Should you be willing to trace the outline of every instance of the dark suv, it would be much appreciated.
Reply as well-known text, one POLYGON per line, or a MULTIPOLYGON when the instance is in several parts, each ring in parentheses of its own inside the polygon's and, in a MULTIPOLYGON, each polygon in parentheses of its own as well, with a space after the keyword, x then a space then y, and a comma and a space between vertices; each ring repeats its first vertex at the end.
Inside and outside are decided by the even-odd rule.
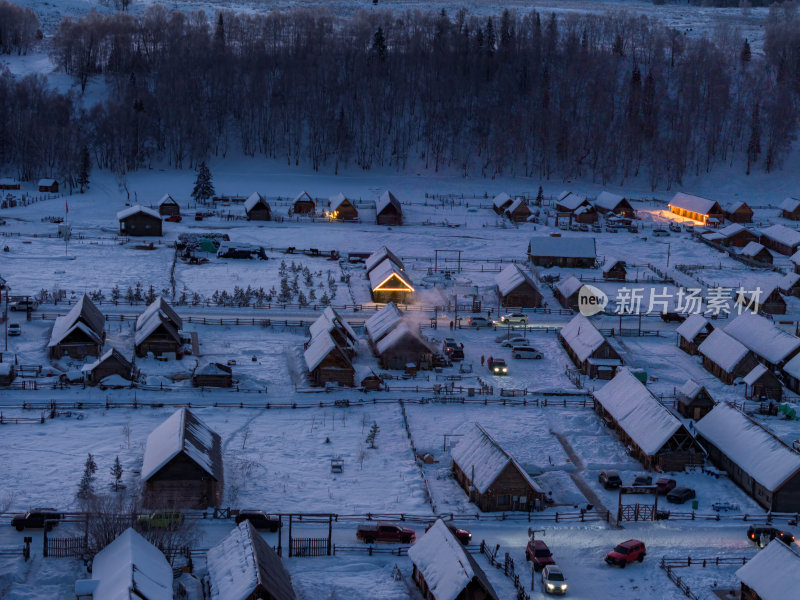
POLYGON ((599 472, 598 481, 607 489, 612 489, 619 488, 622 483, 621 479, 618 473, 613 470, 599 472))
MULTIPOLYGON (((45 528, 45 521, 58 521, 62 519, 62 514, 53 508, 32 508, 27 513, 14 515, 10 524, 15 527, 17 531, 22 531, 27 528, 45 528)), ((47 529, 49 530, 57 523, 47 523, 47 529)))
POLYGON ((235 518, 236 525, 248 520, 256 529, 270 530, 268 531, 275 532, 282 526, 282 522, 279 516, 266 514, 263 510, 241 510, 235 518))
POLYGON ((793 533, 782 531, 772 526, 760 525, 751 525, 747 531, 748 538, 760 545, 762 544, 762 537, 764 537, 765 544, 774 539, 777 539, 788 545, 792 545, 795 539, 793 533))
POLYGON ((666 494, 666 498, 668 502, 679 504, 682 504, 689 500, 694 499, 696 496, 695 490, 682 486, 678 486, 666 494))
POLYGON ((530 540, 527 545, 525 551, 526 561, 532 561, 536 571, 542 570, 546 565, 555 564, 555 561, 549 548, 543 540, 530 540))
POLYGON ((463 344, 458 342, 453 338, 445 338, 443 345, 443 353, 452 361, 459 361, 464 359, 463 344))

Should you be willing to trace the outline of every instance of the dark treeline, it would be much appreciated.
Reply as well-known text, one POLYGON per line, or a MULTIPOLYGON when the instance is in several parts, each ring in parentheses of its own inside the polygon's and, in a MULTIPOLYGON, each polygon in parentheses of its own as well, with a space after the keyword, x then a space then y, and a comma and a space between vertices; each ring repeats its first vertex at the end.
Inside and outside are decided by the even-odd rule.
POLYGON ((42 36, 39 26, 39 21, 32 9, 20 7, 5 0, 0 0, 0 53, 7 54, 15 53, 24 55, 42 36))
POLYGON ((752 54, 745 40, 722 36, 692 40, 649 19, 622 14, 553 16, 532 12, 521 15, 506 12, 494 18, 457 14, 368 12, 344 20, 322 12, 290 11, 263 15, 222 13, 213 18, 153 6, 139 16, 122 14, 63 20, 53 40, 53 54, 59 65, 85 87, 91 77, 103 75, 108 83, 108 96, 86 112, 79 112, 72 97, 49 93, 37 78, 16 82, 6 75, 0 82, 0 149, 0 162, 10 163, 26 178, 44 170, 72 181, 80 148, 87 145, 101 167, 124 173, 162 159, 179 168, 191 167, 211 155, 224 156, 231 150, 336 170, 343 166, 404 168, 422 161, 429 169, 457 168, 466 175, 586 176, 605 183, 645 175, 654 187, 679 183, 684 175, 702 173, 721 162, 745 161, 748 168, 775 169, 791 146, 797 125, 800 72, 800 22, 790 8, 775 8, 767 29, 766 60, 752 54))

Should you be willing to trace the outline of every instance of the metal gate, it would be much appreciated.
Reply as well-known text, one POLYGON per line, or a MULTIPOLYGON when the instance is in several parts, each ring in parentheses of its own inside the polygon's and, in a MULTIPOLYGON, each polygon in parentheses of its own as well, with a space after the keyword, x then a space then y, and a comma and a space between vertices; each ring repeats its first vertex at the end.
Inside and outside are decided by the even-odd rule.
POLYGON ((308 557, 325 556, 329 555, 329 538, 290 538, 290 556, 301 557, 308 557))
POLYGON ((620 507, 620 521, 650 521, 654 520, 654 516, 655 506, 652 504, 625 504, 620 507))
POLYGON ((44 557, 63 558, 78 558, 82 557, 86 554, 88 549, 85 537, 81 536, 80 537, 64 538, 55 538, 47 537, 44 542, 43 553, 44 557))

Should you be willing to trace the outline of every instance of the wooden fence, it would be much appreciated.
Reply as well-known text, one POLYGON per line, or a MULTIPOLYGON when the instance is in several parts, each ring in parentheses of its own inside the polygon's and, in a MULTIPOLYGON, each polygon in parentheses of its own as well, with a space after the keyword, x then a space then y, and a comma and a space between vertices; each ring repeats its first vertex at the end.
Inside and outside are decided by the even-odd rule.
POLYGON ((88 547, 86 538, 82 535, 77 537, 61 538, 46 537, 44 541, 43 552, 43 557, 60 558, 78 558, 82 557, 88 553, 88 547))
POLYGON ((290 538, 289 543, 289 557, 312 557, 325 556, 329 555, 330 542, 328 538, 290 538))

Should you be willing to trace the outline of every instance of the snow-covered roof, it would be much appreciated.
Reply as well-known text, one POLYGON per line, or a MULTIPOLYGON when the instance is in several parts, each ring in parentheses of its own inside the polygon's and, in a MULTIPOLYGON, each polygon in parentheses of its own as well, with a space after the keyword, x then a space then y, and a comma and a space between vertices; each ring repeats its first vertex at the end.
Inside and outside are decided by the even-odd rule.
POLYGON ((733 213, 740 209, 740 208, 744 207, 749 209, 750 208, 745 201, 735 201, 728 203, 725 207, 725 211, 729 213, 733 213))
POLYGON ((707 232, 709 233, 702 234, 702 238, 706 240, 716 242, 725 239, 725 236, 718 232, 707 232))
POLYGON ((305 191, 303 191, 294 199, 294 203, 301 201, 314 202, 310 195, 305 191))
POLYGON ((232 375, 232 370, 229 366, 213 361, 207 361, 195 368, 194 375, 232 375))
POLYGON ((577 258, 596 258, 596 246, 594 237, 574 236, 565 237, 548 235, 535 235, 530 238, 529 247, 529 255, 533 257, 554 257, 577 258))
POLYGON ((16 179, 7 177, 3 177, 1 178, 0 179, 0 185, 8 186, 11 185, 16 185, 19 183, 16 179))
POLYGON ((56 183, 56 180, 51 178, 47 178, 43 179, 38 180, 38 186, 47 186, 47 187, 51 186, 56 183))
POLYGON ((391 260, 399 269, 404 269, 404 265, 400 258, 385 246, 383 246, 370 255, 365 261, 365 267, 367 272, 371 271, 374 268, 387 259, 391 260))
POLYGON ((398 268, 396 264, 391 259, 387 258, 379 264, 368 273, 371 289, 376 290, 393 277, 395 277, 400 281, 399 285, 406 285, 412 292, 414 289, 410 279, 404 271, 398 268))
POLYGON ((560 331, 560 336, 564 341, 575 353, 580 361, 584 361, 605 342, 605 338, 584 315, 578 314, 566 325, 560 331))
POLYGON ((289 574, 284 567, 280 558, 248 520, 244 520, 207 553, 207 564, 211 595, 211 600, 246 600, 251 597, 258 587, 262 586, 273 600, 295 600, 295 595, 289 574))
POLYGON ((102 342, 102 337, 105 324, 105 317, 87 295, 83 294, 73 307, 64 316, 56 317, 48 346, 52 347, 57 345, 72 332, 76 329, 83 331, 98 343, 102 342))
POLYGON ((429 588, 432 595, 437 600, 455 600, 473 579, 478 579, 493 600, 497 600, 497 595, 483 572, 472 557, 450 531, 444 522, 440 518, 408 551, 408 555, 423 577, 429 588))
POLYGON ((218 481, 222 481, 222 460, 220 436, 187 409, 182 407, 150 433, 147 439, 141 471, 142 482, 148 480, 181 452, 185 453, 194 462, 218 481))
POLYGON ((255 208, 258 204, 262 204, 269 208, 269 204, 267 202, 260 193, 254 192, 245 200, 244 205, 245 212, 249 212, 255 208))
POLYGON ((376 203, 376 214, 379 215, 390 205, 391 205, 399 212, 403 211, 402 210, 400 203, 391 191, 387 190, 379 198, 376 203))
POLYGON ((350 200, 342 193, 332 196, 329 200, 329 207, 331 211, 335 211, 345 202, 350 200))
POLYGON ((9 362, 2 362, 4 363, 0 363, 0 375, 6 376, 10 375, 13 368, 13 363, 9 362))
POLYGON ((314 371, 319 365, 336 347, 334 340, 328 332, 322 332, 310 341, 304 353, 304 357, 308 371, 314 371))
POLYGON ((562 192, 557 203, 559 207, 563 208, 569 211, 573 211, 577 209, 582 205, 588 203, 587 198, 570 192, 562 192))
POLYGON ((383 337, 404 319, 401 312, 394 303, 390 302, 365 321, 365 329, 371 341, 375 343, 383 337))
POLYGON ((800 274, 792 272, 788 272, 778 281, 778 286, 782 291, 787 292, 793 288, 800 280, 800 274))
POLYGON ((800 232, 780 224, 777 224, 760 230, 761 235, 766 238, 793 248, 800 245, 800 232))
POLYGON ((134 342, 137 347, 141 345, 152 334, 162 325, 164 329, 179 345, 181 342, 181 337, 175 325, 167 316, 164 312, 159 310, 149 313, 148 318, 140 323, 137 318, 137 327, 134 333, 134 342))
POLYGON ((677 333, 684 338, 690 341, 692 340, 705 329, 709 322, 702 314, 695 313, 686 318, 677 329, 677 333))
POLYGON ((787 600, 796 596, 800 587, 800 553, 796 546, 789 546, 775 538, 751 559, 736 571, 736 575, 742 583, 755 592, 761 600, 787 600))
POLYGON ((779 206, 780 209, 789 212, 794 212, 800 205, 800 199, 788 197, 783 200, 779 206))
POLYGON ((603 190, 598 196, 594 203, 594 205, 609 211, 615 210, 622 201, 627 200, 623 196, 604 191, 603 190))
POLYGON ((424 346, 429 347, 429 344, 417 333, 412 328, 406 321, 402 321, 378 341, 375 346, 376 351, 380 356, 386 352, 404 339, 414 339, 424 346))
POLYGON ((522 205, 527 209, 528 208, 527 204, 523 198, 518 198, 512 202, 505 210, 506 214, 511 214, 515 211, 522 205))
POLYGON ((611 257, 607 257, 603 265, 602 270, 603 273, 608 273, 617 266, 620 262, 622 267, 625 268, 626 264, 624 260, 611 257))
POLYGON ((734 223, 722 228, 716 232, 725 237, 729 237, 739 233, 747 228, 742 225, 738 223, 734 223))
POLYGON ((117 215, 117 220, 122 220, 136 214, 143 213, 160 220, 161 218, 158 212, 150 208, 139 205, 133 206, 118 212, 117 215))
POLYGON ((790 256, 790 260, 796 265, 800 265, 800 250, 799 250, 790 256))
POLYGON ((95 361, 84 365, 81 370, 83 372, 91 372, 103 363, 113 357, 123 365, 130 369, 131 363, 116 349, 112 347, 95 361))
POLYGON ((569 275, 568 277, 559 281, 555 286, 556 290, 565 298, 569 298, 583 287, 583 283, 578 278, 573 275, 569 275))
POLYGON ((696 428, 700 435, 714 445, 733 462, 754 479, 770 491, 775 491, 790 477, 800 470, 800 455, 743 413, 722 402, 696 423, 696 428))
POLYGON ((66 316, 60 316, 55 320, 48 347, 55 347, 76 330, 79 330, 86 334, 95 344, 101 344, 102 340, 101 336, 97 335, 92 329, 82 322, 78 322, 70 327, 66 316))
POLYGON ((534 289, 538 289, 530 276, 517 265, 512 263, 503 269, 495 278, 500 294, 505 296, 526 282, 531 285, 534 289))
POLYGON ((534 490, 541 491, 526 472, 516 460, 494 440, 492 436, 478 423, 473 423, 451 451, 451 457, 454 462, 470 479, 472 485, 482 494, 486 492, 507 466, 512 465, 516 468, 534 490))
MULTIPOLYGON (((760 315, 749 312, 744 312, 731 321, 725 328, 725 332, 768 362, 773 364, 777 364, 783 361, 800 347, 800 339, 779 328, 770 320, 760 315)), ((762 300, 767 297, 762 295, 762 300)))
POLYGON ((170 194, 166 194, 158 201, 158 206, 167 205, 178 205, 178 204, 170 194))
POLYGON ((759 378, 769 371, 762 363, 758 363, 743 379, 746 385, 750 386, 757 382, 759 378))
POLYGON ((507 193, 503 192, 494 197, 493 204, 495 208, 500 209, 511 202, 510 196, 507 193))
POLYGON ((705 340, 698 346, 698 352, 722 368, 725 372, 731 372, 741 361, 748 354, 748 348, 721 329, 718 328, 713 330, 705 340))
POLYGON ((679 394, 691 399, 695 398, 700 392, 704 388, 699 383, 692 379, 688 379, 678 390, 679 394))
POLYGON ((712 200, 697 196, 679 192, 678 191, 668 205, 692 212, 706 215, 710 213, 717 203, 712 200))
POLYGON ((174 326, 178 330, 182 329, 182 320, 167 301, 163 297, 159 296, 137 317, 136 324, 136 328, 140 328, 147 321, 156 313, 161 312, 174 326))
POLYGON ((764 250, 766 248, 761 244, 754 241, 749 242, 741 249, 740 254, 747 257, 754 257, 764 250))
POLYGON ((620 368, 614 378, 600 389, 594 392, 594 397, 644 453, 651 456, 657 454, 677 431, 683 427, 680 421, 652 395, 650 391, 626 368, 620 368))
POLYGON ((143 598, 150 600, 173 600, 173 575, 172 568, 161 551, 132 528, 128 528, 94 557, 92 564, 92 579, 97 581, 93 597, 99 600, 139 600, 143 598))

